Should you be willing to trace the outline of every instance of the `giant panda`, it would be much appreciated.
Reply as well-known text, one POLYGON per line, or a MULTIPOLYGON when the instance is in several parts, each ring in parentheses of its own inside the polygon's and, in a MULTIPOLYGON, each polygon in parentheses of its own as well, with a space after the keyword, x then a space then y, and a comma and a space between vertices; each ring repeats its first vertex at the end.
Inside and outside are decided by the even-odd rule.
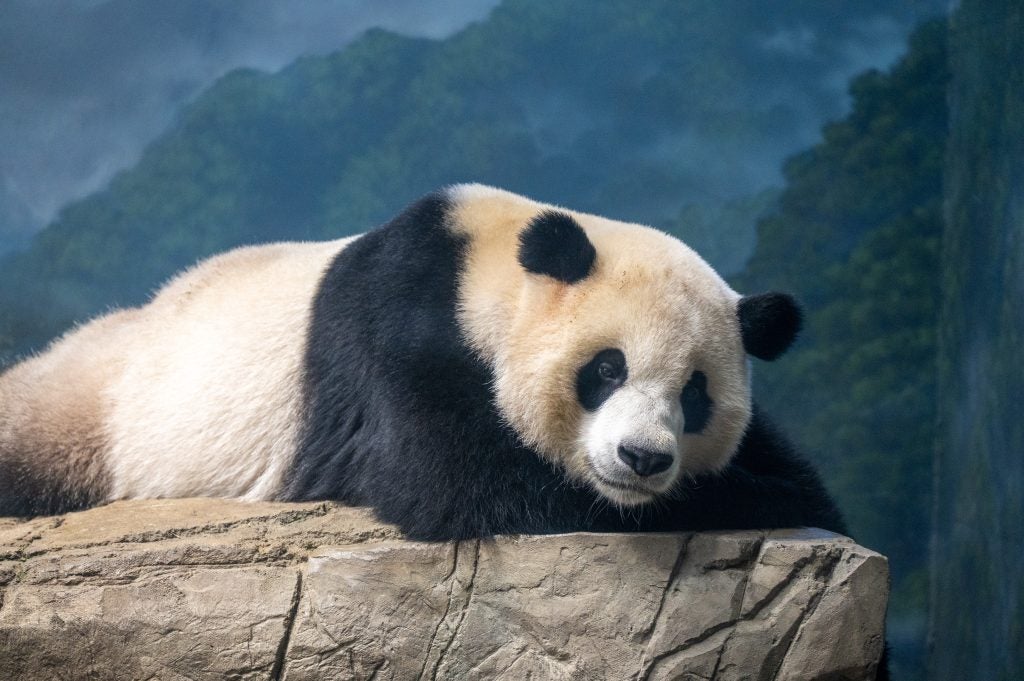
MULTIPOLYGON (((773 428, 751 401, 750 357, 773 361, 789 347, 800 328, 800 310, 790 295, 771 293, 742 297, 684 243, 653 229, 547 205, 482 185, 456 185, 426 196, 385 225, 360 236, 321 243, 286 243, 243 248, 209 259, 176 277, 141 308, 115 311, 72 331, 45 351, 0 373, 0 516, 62 513, 124 498, 216 496, 258 500, 333 500, 369 508, 413 539, 444 540, 517 533, 736 529, 811 526, 846 534, 843 518, 812 467, 773 428)), ((877 678, 889 678, 884 655, 877 678)))
POLYGON ((21 516, 63 512, 124 498, 216 496, 258 500, 334 500, 367 507, 417 540, 457 539, 497 534, 815 526, 845 534, 840 514, 816 474, 751 404, 750 357, 772 361, 787 349, 800 327, 800 311, 791 296, 775 293, 741 297, 692 249, 658 230, 555 207, 482 185, 457 185, 426 196, 385 225, 360 236, 321 243, 285 243, 243 248, 206 260, 170 281, 148 304, 99 317, 0 375, 0 514, 21 516))

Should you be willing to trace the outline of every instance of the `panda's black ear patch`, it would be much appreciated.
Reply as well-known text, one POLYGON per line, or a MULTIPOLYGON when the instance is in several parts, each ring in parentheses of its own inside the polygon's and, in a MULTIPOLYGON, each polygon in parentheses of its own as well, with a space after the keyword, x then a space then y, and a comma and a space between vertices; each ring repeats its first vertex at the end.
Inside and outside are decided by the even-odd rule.
POLYGON ((532 273, 548 276, 566 283, 573 284, 585 279, 592 271, 596 257, 596 251, 580 224, 569 215, 558 211, 545 211, 534 218, 522 232, 519 241, 518 259, 523 268, 532 273))
POLYGON ((782 355, 794 341, 802 326, 802 313, 800 307, 792 296, 782 293, 772 292, 744 297, 739 302, 737 312, 739 319, 743 346, 747 353, 762 360, 771 361, 782 355))

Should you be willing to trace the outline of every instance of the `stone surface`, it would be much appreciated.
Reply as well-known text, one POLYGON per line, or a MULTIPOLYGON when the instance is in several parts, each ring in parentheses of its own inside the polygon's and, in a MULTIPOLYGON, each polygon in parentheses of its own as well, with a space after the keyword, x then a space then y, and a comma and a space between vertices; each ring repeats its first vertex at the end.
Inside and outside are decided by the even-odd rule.
POLYGON ((197 499, 117 503, 85 512, 23 522, 0 518, 0 679, 524 679, 869 679, 881 650, 887 589, 886 559, 845 538, 816 530, 679 534, 584 534, 515 537, 433 544, 404 541, 393 528, 377 523, 366 511, 327 504, 250 504, 219 500, 197 499))

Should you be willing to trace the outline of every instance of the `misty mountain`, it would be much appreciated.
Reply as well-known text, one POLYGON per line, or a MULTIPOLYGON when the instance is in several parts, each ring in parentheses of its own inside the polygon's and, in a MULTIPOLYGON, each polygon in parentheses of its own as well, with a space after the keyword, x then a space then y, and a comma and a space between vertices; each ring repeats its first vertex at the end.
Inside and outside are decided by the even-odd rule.
POLYGON ((597 3, 508 0, 486 19, 442 40, 408 37, 373 29, 338 53, 301 59, 274 74, 245 69, 228 74, 181 112, 168 132, 151 144, 131 170, 118 174, 105 189, 67 207, 27 250, 0 263, 0 347, 22 352, 109 305, 139 303, 168 275, 198 258, 238 244, 270 240, 324 238, 360 232, 386 219, 420 194, 459 180, 491 183, 541 199, 669 229, 711 255, 715 265, 732 272, 753 248, 753 224, 766 203, 753 197, 781 181, 781 159, 818 139, 820 123, 846 112, 848 77, 866 66, 887 64, 902 51, 904 36, 916 19, 935 10, 935 3, 859 2, 840 6, 804 0, 767 4, 749 0, 637 3, 622 0, 597 3))
POLYGON ((35 223, 29 207, 4 184, 0 183, 0 257, 11 251, 20 250, 27 246, 35 229, 35 223))
MULTIPOLYGON (((205 0, 5 0, 0 3, 0 143, 0 183, 28 209, 33 232, 52 220, 61 206, 103 187, 115 173, 136 163, 144 146, 169 127, 180 108, 228 71, 244 66, 276 71, 303 54, 324 54, 336 51, 369 28, 382 27, 409 35, 441 38, 484 16, 499 0, 446 0, 440 12, 437 4, 408 0, 313 0, 297 3, 286 0, 246 0, 242 2, 209 2, 205 0)), ((3 216, 0 212, 0 252, 3 248, 3 216)))

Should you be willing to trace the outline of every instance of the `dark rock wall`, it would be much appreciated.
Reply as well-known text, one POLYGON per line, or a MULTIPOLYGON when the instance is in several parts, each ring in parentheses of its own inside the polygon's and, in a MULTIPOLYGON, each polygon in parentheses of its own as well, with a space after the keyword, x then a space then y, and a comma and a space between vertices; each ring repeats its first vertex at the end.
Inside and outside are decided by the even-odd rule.
POLYGON ((951 126, 946 173, 947 224, 943 244, 943 305, 940 324, 938 453, 936 458, 931 629, 931 679, 1020 679, 1024 669, 1024 3, 1019 0, 965 0, 952 19, 951 62, 953 77, 949 95, 951 126))

